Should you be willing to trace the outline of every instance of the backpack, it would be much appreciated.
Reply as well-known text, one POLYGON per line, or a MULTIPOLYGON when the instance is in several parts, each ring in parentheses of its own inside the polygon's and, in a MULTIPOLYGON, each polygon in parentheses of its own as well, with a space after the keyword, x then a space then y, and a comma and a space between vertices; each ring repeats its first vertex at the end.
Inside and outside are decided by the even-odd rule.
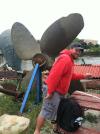
POLYGON ((57 115, 57 119, 56 122, 59 127, 66 131, 73 132, 75 131, 81 126, 84 114, 84 111, 78 103, 78 102, 75 101, 73 97, 72 99, 71 97, 69 98, 65 98, 61 99, 60 103, 58 107, 57 115))

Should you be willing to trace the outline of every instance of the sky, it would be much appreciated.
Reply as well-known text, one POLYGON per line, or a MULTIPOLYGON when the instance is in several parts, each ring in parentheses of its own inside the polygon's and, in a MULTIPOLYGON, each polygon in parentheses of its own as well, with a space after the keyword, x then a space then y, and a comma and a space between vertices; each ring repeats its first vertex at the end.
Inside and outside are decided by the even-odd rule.
POLYGON ((32 34, 36 40, 42 39, 41 38, 41 37, 46 29, 54 22, 58 19, 62 17, 66 16, 72 13, 79 13, 83 16, 84 22, 84 27, 77 37, 80 39, 88 39, 97 40, 100 45, 100 0, 0 0, 0 33, 8 29, 11 29, 12 25, 16 22, 19 22, 25 25, 27 28, 32 34))

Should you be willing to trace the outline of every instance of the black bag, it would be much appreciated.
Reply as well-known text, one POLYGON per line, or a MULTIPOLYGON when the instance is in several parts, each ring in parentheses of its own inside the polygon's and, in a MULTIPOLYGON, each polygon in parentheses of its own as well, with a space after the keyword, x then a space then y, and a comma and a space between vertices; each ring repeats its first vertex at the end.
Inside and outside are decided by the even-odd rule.
POLYGON ((83 119, 84 113, 84 111, 76 101, 72 98, 65 98, 61 99, 58 109, 57 114, 57 119, 56 121, 58 122, 56 122, 59 127, 66 131, 73 132, 77 130, 81 125, 83 119))

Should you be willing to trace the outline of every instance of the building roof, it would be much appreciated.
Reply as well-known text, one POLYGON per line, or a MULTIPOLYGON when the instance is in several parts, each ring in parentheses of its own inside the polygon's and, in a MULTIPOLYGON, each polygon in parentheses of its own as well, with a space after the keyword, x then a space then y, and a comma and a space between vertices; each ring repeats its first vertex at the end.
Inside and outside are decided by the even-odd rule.
POLYGON ((100 78, 100 65, 87 65, 89 64, 85 65, 81 65, 77 64, 74 66, 74 72, 77 73, 83 74, 90 73, 93 77, 94 78, 100 78))

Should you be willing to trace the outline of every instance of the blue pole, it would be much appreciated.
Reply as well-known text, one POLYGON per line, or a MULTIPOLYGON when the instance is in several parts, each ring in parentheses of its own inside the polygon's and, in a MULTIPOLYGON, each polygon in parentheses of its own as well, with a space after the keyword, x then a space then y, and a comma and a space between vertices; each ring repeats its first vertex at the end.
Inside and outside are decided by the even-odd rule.
POLYGON ((30 81, 27 89, 23 100, 22 105, 20 109, 20 113, 22 113, 25 107, 27 99, 28 99, 28 96, 30 92, 34 79, 36 75, 37 71, 39 67, 39 64, 36 64, 32 74, 31 79, 30 81))
POLYGON ((40 102, 42 99, 42 89, 41 91, 42 85, 42 72, 40 67, 39 69, 39 83, 40 93, 39 94, 40 98, 40 102))
POLYGON ((41 98, 41 79, 40 72, 41 74, 40 70, 41 71, 39 67, 37 74, 37 92, 36 99, 36 103, 40 102, 40 98, 41 100, 40 96, 41 98))

